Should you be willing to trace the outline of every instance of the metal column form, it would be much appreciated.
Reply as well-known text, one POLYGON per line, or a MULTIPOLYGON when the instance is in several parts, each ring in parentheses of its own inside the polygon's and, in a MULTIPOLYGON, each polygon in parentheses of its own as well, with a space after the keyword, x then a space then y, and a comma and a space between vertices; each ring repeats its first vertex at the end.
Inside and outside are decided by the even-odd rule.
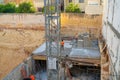
POLYGON ((61 13, 60 4, 60 0, 44 0, 45 12, 45 22, 46 38, 46 47, 47 63, 47 80, 60 80, 59 77, 59 64, 60 58, 59 60, 60 54, 60 11, 61 13))

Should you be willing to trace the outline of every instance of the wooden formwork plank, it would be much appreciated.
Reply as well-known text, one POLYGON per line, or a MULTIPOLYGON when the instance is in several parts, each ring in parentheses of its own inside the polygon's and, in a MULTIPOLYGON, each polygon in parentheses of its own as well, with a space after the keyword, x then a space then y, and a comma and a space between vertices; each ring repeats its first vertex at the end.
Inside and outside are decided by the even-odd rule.
POLYGON ((66 60, 71 61, 74 63, 76 64, 74 65, 82 65, 95 66, 100 66, 100 59, 86 59, 82 58, 84 59, 78 58, 69 58, 65 60, 68 61, 66 60))
POLYGON ((46 56, 40 55, 33 55, 33 59, 36 60, 46 60, 46 56))

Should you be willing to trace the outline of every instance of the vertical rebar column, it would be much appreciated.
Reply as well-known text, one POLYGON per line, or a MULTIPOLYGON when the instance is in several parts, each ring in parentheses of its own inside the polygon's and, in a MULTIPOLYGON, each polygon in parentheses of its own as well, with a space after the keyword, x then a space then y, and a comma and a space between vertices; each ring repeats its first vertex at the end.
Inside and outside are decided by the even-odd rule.
POLYGON ((59 45, 60 39, 60 0, 44 0, 45 12, 45 22, 46 38, 46 47, 47 63, 47 77, 48 79, 46 80, 59 80, 59 63, 60 49, 60 45, 59 47, 60 43, 59 45))

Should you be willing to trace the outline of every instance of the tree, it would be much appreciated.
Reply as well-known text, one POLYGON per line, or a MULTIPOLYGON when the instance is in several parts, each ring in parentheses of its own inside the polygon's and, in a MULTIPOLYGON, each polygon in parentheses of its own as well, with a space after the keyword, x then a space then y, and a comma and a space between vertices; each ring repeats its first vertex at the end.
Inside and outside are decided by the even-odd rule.
POLYGON ((14 13, 16 10, 16 5, 13 3, 8 3, 4 5, 0 5, 3 6, 1 10, 2 10, 3 13, 14 13))
POLYGON ((66 7, 65 11, 67 12, 76 13, 80 13, 81 11, 78 6, 79 5, 72 3, 68 3, 70 4, 66 7))
POLYGON ((20 4, 17 8, 16 12, 21 13, 34 13, 35 12, 35 8, 33 6, 30 2, 24 2, 20 4))

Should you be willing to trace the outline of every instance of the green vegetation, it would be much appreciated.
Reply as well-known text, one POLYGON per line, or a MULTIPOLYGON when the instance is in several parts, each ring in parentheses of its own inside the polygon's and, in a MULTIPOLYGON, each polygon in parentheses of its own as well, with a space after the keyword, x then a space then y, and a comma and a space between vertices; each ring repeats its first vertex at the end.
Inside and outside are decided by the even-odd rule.
POLYGON ((0 13, 4 12, 3 11, 4 5, 2 4, 0 4, 0 13))
POLYGON ((3 9, 3 13, 14 13, 16 10, 16 5, 13 3, 9 3, 5 5, 3 9))
POLYGON ((64 11, 71 13, 80 13, 81 11, 78 6, 78 5, 73 3, 69 3, 69 4, 70 5, 66 6, 66 10, 64 11))
POLYGON ((24 2, 22 3, 17 7, 16 12, 21 13, 34 13, 35 12, 35 8, 33 6, 30 2, 24 2))
POLYGON ((35 12, 35 8, 33 6, 30 2, 24 2, 22 3, 17 6, 16 5, 15 3, 0 4, 0 13, 34 13, 35 12))
MULTIPOLYGON (((51 13, 55 13, 55 7, 53 6, 49 6, 51 7, 45 7, 48 8, 48 11, 49 9, 51 13)), ((45 8, 44 6, 42 9, 43 14, 45 10, 45 8)), ((47 12, 46 11, 46 13, 47 13, 47 12)))
POLYGON ((14 13, 16 10, 16 5, 13 3, 9 3, 4 5, 2 4, 0 4, 0 12, 3 13, 14 13))

